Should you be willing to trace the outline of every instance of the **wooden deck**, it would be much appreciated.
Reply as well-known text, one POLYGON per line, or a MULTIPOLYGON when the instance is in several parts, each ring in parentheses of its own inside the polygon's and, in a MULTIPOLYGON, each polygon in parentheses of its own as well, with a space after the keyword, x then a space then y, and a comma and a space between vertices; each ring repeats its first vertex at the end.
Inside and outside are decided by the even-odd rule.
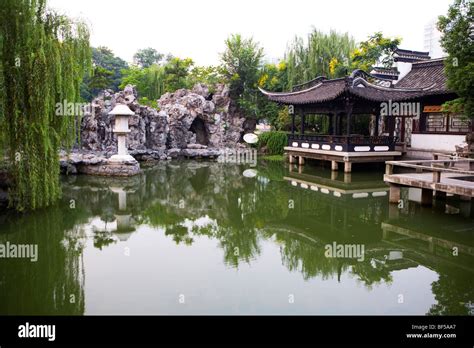
POLYGON ((288 154, 290 163, 296 163, 295 157, 298 157, 298 165, 304 165, 304 159, 307 158, 325 161, 330 161, 332 170, 338 170, 338 163, 344 163, 344 172, 349 173, 352 171, 352 163, 363 163, 384 162, 389 160, 393 160, 396 156, 401 156, 401 152, 397 151, 359 152, 349 152, 329 150, 320 150, 305 148, 288 146, 283 149, 288 154))
POLYGON ((386 173, 384 176, 384 181, 390 184, 390 203, 398 203, 400 199, 400 186, 419 188, 422 189, 422 204, 427 205, 431 205, 434 191, 438 197, 448 194, 458 195, 464 198, 471 199, 474 195, 474 171, 470 169, 474 161, 470 159, 461 159, 457 160, 405 161, 390 161, 386 162, 386 173), (394 167, 398 167, 396 166, 413 169, 417 172, 393 174, 394 167))

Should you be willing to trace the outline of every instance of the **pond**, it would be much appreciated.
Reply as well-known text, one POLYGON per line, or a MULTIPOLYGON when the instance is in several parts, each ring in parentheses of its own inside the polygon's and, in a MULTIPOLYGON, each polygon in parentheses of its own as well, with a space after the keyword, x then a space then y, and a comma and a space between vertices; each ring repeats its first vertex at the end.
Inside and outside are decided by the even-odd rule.
POLYGON ((4 245, 37 245, 37 258, 0 258, 0 314, 56 315, 115 314, 420 314, 472 314, 474 299, 474 222, 470 203, 451 198, 428 209, 416 203, 417 191, 403 191, 399 206, 389 204, 387 190, 380 170, 356 171, 349 175, 310 165, 299 170, 278 162, 259 162, 256 167, 213 162, 177 161, 150 168, 134 178, 123 179, 83 176, 63 177, 63 199, 55 206, 29 214, 1 213, 0 218, 0 243, 4 245))

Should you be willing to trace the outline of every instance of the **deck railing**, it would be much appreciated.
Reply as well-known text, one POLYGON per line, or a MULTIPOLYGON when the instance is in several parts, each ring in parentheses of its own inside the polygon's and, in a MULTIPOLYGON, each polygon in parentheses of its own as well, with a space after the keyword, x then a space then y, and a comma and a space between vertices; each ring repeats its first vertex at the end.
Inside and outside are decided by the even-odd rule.
POLYGON ((371 152, 394 151, 397 138, 389 136, 371 136, 353 135, 349 136, 335 135, 312 135, 290 134, 288 136, 288 146, 307 149, 335 151, 352 152, 371 152))
POLYGON ((386 161, 386 175, 393 175, 394 167, 401 167, 413 169, 418 173, 431 172, 433 176, 433 183, 440 183, 442 173, 461 174, 469 176, 474 176, 474 159, 460 158, 461 159, 449 160, 417 160, 395 161, 386 161), (455 167, 455 165, 463 165, 468 168, 455 167))

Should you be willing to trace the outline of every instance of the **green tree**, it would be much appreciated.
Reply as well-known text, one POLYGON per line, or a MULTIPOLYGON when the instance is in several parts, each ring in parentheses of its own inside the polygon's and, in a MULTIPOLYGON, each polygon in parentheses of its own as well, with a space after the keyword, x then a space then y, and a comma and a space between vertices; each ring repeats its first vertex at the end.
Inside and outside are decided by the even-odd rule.
POLYGON ((192 88, 196 83, 202 83, 208 86, 212 90, 214 89, 215 85, 224 81, 222 76, 220 73, 218 68, 213 66, 196 66, 191 69, 189 74, 187 78, 188 80, 187 84, 189 88, 192 88))
POLYGON ((73 103, 79 101, 80 84, 86 71, 90 68, 90 60, 89 32, 85 24, 73 21, 66 17, 46 9, 46 0, 3 0, 0 9, 0 35, 2 42, 0 61, 3 85, 2 99, 4 115, 0 120, 0 132, 4 132, 5 143, 12 183, 9 193, 10 205, 18 210, 35 209, 51 205, 61 196, 59 181, 59 164, 58 153, 61 146, 72 144, 77 133, 77 118, 56 114, 56 104, 64 101, 73 103))
POLYGON ((92 72, 87 72, 84 77, 83 85, 81 87, 81 95, 83 99, 88 101, 94 98, 102 89, 110 89, 117 91, 123 76, 122 71, 128 68, 128 64, 122 59, 114 55, 113 51, 106 47, 101 46, 97 48, 92 48, 92 60, 94 68, 92 72))
POLYGON ((93 68, 93 72, 90 78, 89 83, 89 88, 95 90, 102 90, 107 88, 111 85, 113 76, 113 72, 104 68, 100 66, 96 66, 93 68))
POLYGON ((123 89, 126 85, 130 84, 136 87, 138 95, 141 99, 140 102, 151 106, 155 106, 156 102, 165 91, 164 71, 164 67, 154 64, 149 67, 143 69, 136 66, 133 66, 123 71, 124 76, 121 83, 120 88, 123 89))
POLYGON ((143 68, 147 68, 154 64, 159 64, 162 59, 164 58, 164 54, 160 53, 156 50, 152 48, 148 47, 150 48, 146 48, 138 50, 133 57, 134 63, 143 68))
POLYGON ((474 40, 473 36, 474 32, 474 2, 467 0, 455 0, 450 7, 446 16, 439 16, 438 27, 442 34, 441 44, 448 56, 445 62, 445 70, 447 77, 447 83, 448 87, 458 94, 459 98, 446 104, 445 108, 450 111, 455 112, 463 111, 464 115, 469 118, 474 118, 474 40))
POLYGON ((173 92, 179 89, 188 87, 187 81, 187 77, 191 69, 194 64, 193 60, 189 58, 181 59, 176 57, 172 57, 169 61, 164 67, 164 80, 165 88, 164 86, 166 92, 173 92))
POLYGON ((233 34, 225 41, 226 49, 221 55, 222 66, 221 71, 226 81, 230 87, 230 94, 231 98, 241 110, 245 112, 247 117, 254 117, 256 114, 256 107, 258 95, 257 86, 263 53, 263 49, 251 38, 245 39, 239 34, 233 34))
POLYGON ((394 55, 395 51, 401 42, 400 38, 391 39, 383 36, 382 32, 376 32, 365 41, 359 43, 359 47, 352 52, 351 57, 351 70, 360 69, 369 72, 375 64, 380 64, 385 67, 392 67, 394 59, 394 55))
POLYGON ((296 37, 290 45, 285 54, 285 60, 287 64, 287 84, 286 89, 290 89, 295 85, 309 81, 319 76, 333 77, 342 77, 346 72, 342 69, 334 69, 340 64, 349 64, 351 53, 356 47, 354 39, 347 34, 340 34, 332 29, 328 34, 320 31, 314 28, 312 32, 308 34, 307 39, 300 37, 296 37))
MULTIPOLYGON (((259 72, 258 86, 263 89, 270 91, 275 91, 279 92, 284 91, 288 83, 287 66, 286 61, 282 61, 277 64, 267 63, 263 67, 259 72)), ((263 95, 259 92, 257 100, 257 118, 266 120, 273 126, 279 130, 283 125, 281 124, 282 118, 278 121, 281 111, 284 109, 276 103, 270 101, 263 95)))

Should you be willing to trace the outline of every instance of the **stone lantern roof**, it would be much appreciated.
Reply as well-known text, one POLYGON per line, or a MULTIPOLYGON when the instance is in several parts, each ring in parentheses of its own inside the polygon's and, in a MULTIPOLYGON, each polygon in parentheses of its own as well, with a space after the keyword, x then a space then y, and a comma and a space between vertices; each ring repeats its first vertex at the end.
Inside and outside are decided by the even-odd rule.
POLYGON ((132 116, 136 114, 126 105, 124 104, 116 104, 114 108, 108 113, 111 115, 117 115, 132 116))

